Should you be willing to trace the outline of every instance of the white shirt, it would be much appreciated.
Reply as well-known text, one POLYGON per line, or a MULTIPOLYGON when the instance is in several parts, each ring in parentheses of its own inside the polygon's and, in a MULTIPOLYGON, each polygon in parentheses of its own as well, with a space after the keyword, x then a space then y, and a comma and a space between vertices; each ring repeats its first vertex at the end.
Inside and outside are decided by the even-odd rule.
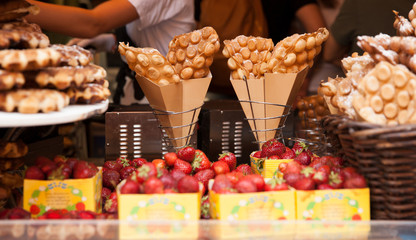
POLYGON ((162 55, 166 56, 167 55, 169 43, 175 36, 192 31, 195 27, 194 12, 194 0, 129 0, 130 3, 136 8, 139 18, 136 20, 127 24, 126 29, 129 36, 136 45, 138 47, 150 47, 158 49, 162 55))

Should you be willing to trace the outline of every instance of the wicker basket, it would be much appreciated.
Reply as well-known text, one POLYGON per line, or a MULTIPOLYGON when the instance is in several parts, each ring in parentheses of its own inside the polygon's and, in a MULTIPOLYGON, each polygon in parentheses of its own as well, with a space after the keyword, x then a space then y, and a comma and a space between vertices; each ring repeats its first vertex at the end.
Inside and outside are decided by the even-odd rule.
POLYGON ((416 125, 383 126, 355 121, 344 116, 334 115, 329 115, 322 120, 322 125, 327 136, 332 145, 341 147, 333 153, 342 157, 351 165, 357 168, 366 178, 370 187, 372 219, 392 219, 396 220, 407 219, 416 219, 416 125))

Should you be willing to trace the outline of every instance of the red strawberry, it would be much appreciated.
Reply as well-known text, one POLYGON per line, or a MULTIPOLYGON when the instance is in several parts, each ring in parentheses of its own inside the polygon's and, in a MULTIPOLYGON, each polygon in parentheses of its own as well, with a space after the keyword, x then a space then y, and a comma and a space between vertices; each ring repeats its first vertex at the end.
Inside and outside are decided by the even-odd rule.
POLYGON ((343 186, 344 188, 349 189, 359 188, 363 188, 367 187, 367 184, 365 179, 362 175, 358 174, 356 174, 356 175, 349 178, 344 181, 343 186))
POLYGON ((63 162, 59 162, 57 165, 57 168, 54 169, 50 171, 49 172, 47 175, 47 179, 50 180, 58 180, 69 179, 72 173, 72 170, 69 165, 63 162))
POLYGON ((326 183, 322 184, 319 184, 317 189, 320 190, 330 190, 334 189, 333 187, 326 183))
POLYGON ((182 177, 186 176, 186 174, 180 170, 178 169, 173 169, 170 173, 175 180, 175 181, 179 181, 182 177))
POLYGON ((283 163, 279 163, 278 168, 278 170, 282 173, 284 173, 286 171, 288 164, 287 162, 281 162, 283 163))
POLYGON ((136 168, 138 168, 142 166, 143 164, 147 162, 148 161, 144 158, 136 158, 131 161, 131 165, 136 168))
POLYGON ((173 188, 167 188, 169 189, 164 189, 164 193, 167 194, 175 194, 179 192, 175 189, 173 188))
POLYGON ((188 176, 185 176, 178 181, 178 185, 177 185, 179 193, 195 193, 199 191, 199 185, 198 181, 195 177, 187 175, 188 176))
POLYGON ((302 153, 298 154, 294 160, 298 162, 302 165, 307 166, 311 163, 311 157, 305 152, 300 152, 302 153))
POLYGON ((281 155, 285 152, 286 148, 285 148, 284 144, 275 139, 274 138, 271 142, 269 139, 269 141, 265 143, 262 147, 261 158, 267 158, 274 155, 281 155))
POLYGON ((44 214, 47 220, 48 219, 62 219, 62 213, 60 211, 56 210, 50 210, 48 211, 44 214))
POLYGON ((267 158, 269 159, 280 159, 282 158, 278 155, 273 155, 269 157, 267 158))
POLYGON ((105 161, 103 167, 105 168, 117 171, 118 173, 123 167, 123 166, 120 162, 114 161, 105 161))
POLYGON ((294 183, 293 187, 298 190, 311 190, 315 189, 315 182, 310 178, 303 178, 301 179, 300 179, 294 183))
POLYGON ((45 179, 45 175, 41 169, 39 167, 35 166, 32 166, 28 167, 25 173, 25 179, 43 180, 45 179))
POLYGON ((239 179, 240 179, 244 176, 246 176, 243 173, 236 170, 233 171, 229 173, 225 174, 234 186, 237 183, 239 179))
POLYGON ((167 166, 165 160, 161 159, 154 159, 153 161, 152 159, 152 162, 155 166, 157 169, 166 169, 167 166))
POLYGON ((329 185, 335 189, 341 189, 344 183, 344 177, 341 175, 332 171, 329 176, 329 185))
POLYGON ((261 151, 256 151, 252 156, 256 158, 260 158, 261 156, 261 151))
POLYGON ((227 163, 230 169, 230 171, 233 171, 236 167, 237 162, 236 157, 233 152, 226 152, 219 155, 218 161, 223 161, 227 163))
POLYGON ((296 153, 294 154, 298 155, 306 149, 307 149, 307 145, 303 142, 299 141, 296 141, 293 147, 292 146, 292 150, 296 153))
POLYGON ((108 213, 117 213, 118 209, 117 193, 115 192, 113 192, 106 201, 104 206, 104 210, 108 213))
POLYGON ((112 192, 109 188, 103 187, 102 189, 101 196, 103 201, 101 202, 106 203, 104 202, 108 199, 112 192))
POLYGON ((328 173, 324 170, 320 170, 322 171, 317 170, 314 174, 312 178, 315 182, 315 183, 319 185, 322 184, 328 183, 329 178, 328 173))
MULTIPOLYGON (((167 189, 173 189, 177 187, 177 181, 172 175, 168 173, 163 175, 159 178, 162 182, 164 186, 165 192, 166 190, 167 189)), ((182 175, 185 176, 185 175, 186 174, 182 175)))
POLYGON ((154 164, 150 162, 146 162, 140 167, 132 174, 131 174, 129 178, 130 178, 137 181, 137 182, 142 183, 147 179, 150 177, 156 177, 157 175, 157 170, 154 164))
POLYGON ((333 162, 334 166, 342 167, 341 166, 343 165, 344 161, 341 157, 332 157, 331 160, 333 162))
POLYGON ((243 178, 246 178, 253 182, 256 186, 257 191, 262 192, 260 191, 264 191, 265 183, 264 179, 261 175, 255 174, 249 174, 251 175, 247 175, 243 178))
POLYGON ((265 184, 265 186, 264 190, 267 191, 275 191, 288 190, 288 184, 283 181, 285 180, 282 179, 274 178, 265 184))
POLYGON ((7 218, 12 220, 21 219, 30 219, 31 217, 31 213, 21 208, 17 207, 11 209, 7 209, 9 210, 7 214, 7 218))
POLYGON ((253 174, 253 172, 251 168, 248 164, 242 164, 238 166, 237 166, 236 170, 243 173, 245 175, 253 174))
POLYGON ((294 186, 295 183, 299 180, 303 178, 303 175, 299 173, 295 173, 289 172, 291 173, 285 173, 283 176, 284 179, 288 185, 293 186, 294 186))
POLYGON ((40 168, 46 175, 51 171, 57 168, 57 164, 56 163, 51 161, 50 163, 46 163, 42 165, 39 166, 40 168))
POLYGON ((342 169, 341 170, 341 176, 342 174, 345 179, 346 179, 350 178, 356 175, 357 174, 358 174, 357 170, 353 167, 346 167, 342 169))
POLYGON ((75 165, 76 165, 77 162, 78 164, 79 159, 75 158, 68 158, 66 162, 66 164, 68 164, 71 169, 72 170, 73 170, 75 165))
POLYGON ((67 159, 65 156, 61 155, 56 155, 53 159, 54 162, 58 164, 59 163, 64 163, 68 160, 67 159))
POLYGON ((192 163, 192 165, 194 172, 198 172, 210 168, 212 163, 211 163, 206 155, 200 150, 196 150, 195 155, 195 157, 192 163))
POLYGON ((233 188, 233 186, 229 179, 223 174, 224 175, 219 175, 215 177, 214 182, 212 186, 212 190, 218 193, 222 189, 229 189, 233 188))
POLYGON ((300 172, 302 168, 300 164, 298 163, 300 162, 295 161, 291 161, 289 162, 288 162, 286 167, 283 172, 284 174, 291 173, 300 173, 300 172))
POLYGON ((225 162, 221 161, 217 161, 212 164, 211 168, 215 173, 217 175, 229 173, 230 171, 229 165, 225 162))
POLYGON ((315 172, 314 168, 309 167, 305 167, 301 170, 301 174, 305 177, 308 178, 312 178, 315 172))
POLYGON ((280 156, 281 159, 295 159, 296 157, 296 153, 295 155, 294 151, 289 148, 287 148, 287 150, 282 154, 280 156))
POLYGON ((169 166, 173 166, 175 162, 178 158, 177 154, 174 152, 169 152, 163 155, 165 156, 163 157, 165 160, 167 165, 169 166))
POLYGON ((93 219, 97 218, 95 216, 95 213, 90 211, 81 211, 79 214, 80 219, 84 219, 86 220, 93 219))
POLYGON ((199 182, 203 183, 203 184, 206 189, 208 188, 208 184, 209 180, 214 178, 215 176, 215 174, 213 170, 211 169, 206 169, 196 173, 194 176, 199 182))
POLYGON ((186 146, 186 147, 179 149, 177 153, 179 159, 181 159, 190 163, 194 160, 195 156, 195 150, 194 148, 190 146, 186 146))
POLYGON ((123 167, 119 172, 121 180, 127 179, 136 169, 135 167, 131 166, 125 166, 127 167, 123 167))
POLYGON ((85 210, 85 204, 81 202, 77 202, 79 203, 76 203, 76 210, 81 211, 85 210))
POLYGON ((248 177, 252 175, 247 175, 242 178, 236 183, 235 188, 239 193, 244 193, 257 192, 256 184, 248 177))
POLYGON ((179 170, 183 172, 188 175, 191 174, 192 170, 192 167, 190 163, 186 161, 179 159, 177 159, 174 165, 174 169, 179 170))
POLYGON ((36 157, 35 161, 35 165, 39 167, 45 164, 49 164, 54 162, 50 159, 46 157, 42 156, 37 156, 39 157, 36 157))
POLYGON ((201 197, 201 219, 210 219, 210 211, 209 213, 210 204, 209 200, 208 195, 201 197))
POLYGON ((125 183, 120 189, 120 193, 125 194, 136 194, 140 192, 140 184, 136 181, 128 179, 125 183))
POLYGON ((164 192, 164 188, 163 183, 161 180, 156 177, 149 177, 144 183, 144 193, 147 194, 153 194, 162 193, 164 192))
POLYGON ((80 179, 89 178, 93 177, 96 173, 97 169, 91 166, 88 162, 84 161, 78 161, 75 165, 73 171, 73 178, 76 179, 80 179))
POLYGON ((129 166, 130 164, 130 160, 129 160, 125 157, 120 157, 116 159, 116 162, 120 164, 124 167, 129 166))
POLYGON ((117 186, 120 181, 120 175, 117 171, 113 170, 108 170, 104 172, 103 173, 103 186, 109 188, 109 189, 113 189, 117 186))
POLYGON ((38 215, 40 212, 40 208, 36 205, 34 204, 30 206, 30 213, 33 215, 38 215))

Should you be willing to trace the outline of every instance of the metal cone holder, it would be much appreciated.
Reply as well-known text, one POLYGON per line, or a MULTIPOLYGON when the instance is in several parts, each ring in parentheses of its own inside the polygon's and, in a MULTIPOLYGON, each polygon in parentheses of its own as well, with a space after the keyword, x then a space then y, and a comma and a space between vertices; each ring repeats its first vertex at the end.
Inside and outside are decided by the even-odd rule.
POLYGON ((198 116, 197 116, 201 109, 202 105, 201 106, 188 110, 180 112, 166 111, 152 108, 153 113, 159 121, 159 128, 162 133, 162 143, 166 146, 166 150, 170 151, 174 150, 175 151, 189 145, 193 145, 191 142, 192 136, 195 134, 198 121, 198 116), (162 123, 161 119, 168 117, 180 117, 186 115, 191 115, 191 121, 188 121, 189 123, 181 125, 176 125, 170 126, 162 123), (177 132, 185 133, 178 136, 177 132))

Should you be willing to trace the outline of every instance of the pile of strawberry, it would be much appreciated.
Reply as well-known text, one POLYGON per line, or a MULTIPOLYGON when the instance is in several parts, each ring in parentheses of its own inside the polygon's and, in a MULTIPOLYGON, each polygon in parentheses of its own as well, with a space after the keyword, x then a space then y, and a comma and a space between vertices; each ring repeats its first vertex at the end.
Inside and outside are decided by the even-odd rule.
POLYGON ((0 211, 0 219, 8 219, 13 220, 26 219, 30 219, 31 217, 31 213, 27 211, 22 208, 16 207, 17 208, 5 209, 2 211, 0 211))
POLYGON ((93 163, 77 159, 78 158, 67 158, 60 155, 56 155, 52 160, 46 157, 42 156, 38 156, 35 160, 35 165, 28 167, 25 173, 25 179, 44 180, 52 180, 75 179, 81 179, 90 178, 96 175, 99 170, 95 164, 93 163))
POLYGON ((86 210, 73 210, 69 211, 66 209, 50 209, 40 216, 36 218, 42 220, 52 219, 56 220, 57 219, 82 219, 86 220, 99 219, 117 219, 116 215, 111 214, 101 213, 96 213, 92 211, 86 210))

